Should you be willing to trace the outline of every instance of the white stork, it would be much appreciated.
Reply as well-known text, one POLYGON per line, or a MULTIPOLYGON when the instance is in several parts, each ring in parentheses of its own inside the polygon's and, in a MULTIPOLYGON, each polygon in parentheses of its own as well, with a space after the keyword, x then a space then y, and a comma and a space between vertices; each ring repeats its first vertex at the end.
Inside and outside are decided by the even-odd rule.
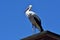
POLYGON ((33 26, 35 26, 35 28, 37 28, 41 33, 43 30, 43 29, 41 25, 41 21, 39 17, 34 13, 36 12, 31 11, 32 5, 29 5, 29 6, 25 12, 26 14, 33 26))

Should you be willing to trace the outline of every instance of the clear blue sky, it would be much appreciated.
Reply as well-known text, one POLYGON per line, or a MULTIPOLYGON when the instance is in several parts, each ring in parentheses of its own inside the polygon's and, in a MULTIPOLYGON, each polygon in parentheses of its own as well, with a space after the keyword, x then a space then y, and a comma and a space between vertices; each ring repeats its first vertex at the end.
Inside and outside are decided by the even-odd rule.
POLYGON ((29 4, 32 4, 33 6, 32 10, 34 10, 39 17, 40 17, 42 21, 42 25, 44 29, 44 30, 48 30, 58 34, 60 34, 60 0, 0 0, 0 40, 18 40, 25 37, 32 35, 32 26, 29 20, 26 16, 24 12, 26 8, 29 4))

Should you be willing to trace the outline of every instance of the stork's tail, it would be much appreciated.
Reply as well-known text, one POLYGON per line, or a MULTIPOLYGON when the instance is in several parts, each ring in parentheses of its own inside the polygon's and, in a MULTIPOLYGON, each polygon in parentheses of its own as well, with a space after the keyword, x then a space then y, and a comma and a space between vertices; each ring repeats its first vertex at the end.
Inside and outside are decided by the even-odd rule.
POLYGON ((45 30, 43 29, 41 25, 39 30, 41 31, 41 32, 45 30))
POLYGON ((40 32, 44 31, 44 30, 41 25, 37 25, 37 27, 40 32))

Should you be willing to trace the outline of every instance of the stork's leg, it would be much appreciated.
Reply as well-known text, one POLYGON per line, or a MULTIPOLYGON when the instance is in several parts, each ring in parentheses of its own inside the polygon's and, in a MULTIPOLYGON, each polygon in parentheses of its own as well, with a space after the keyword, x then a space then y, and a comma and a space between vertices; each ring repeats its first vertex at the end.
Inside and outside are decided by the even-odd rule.
POLYGON ((36 33, 36 30, 34 25, 32 25, 32 32, 35 33, 36 33))

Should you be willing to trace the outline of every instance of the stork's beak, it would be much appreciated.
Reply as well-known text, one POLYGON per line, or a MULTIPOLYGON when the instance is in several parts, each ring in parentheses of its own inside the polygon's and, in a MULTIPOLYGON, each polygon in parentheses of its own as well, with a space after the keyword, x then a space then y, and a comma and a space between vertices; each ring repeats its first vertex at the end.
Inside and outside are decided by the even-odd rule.
POLYGON ((29 8, 25 8, 27 9, 23 12, 25 13, 29 8))

